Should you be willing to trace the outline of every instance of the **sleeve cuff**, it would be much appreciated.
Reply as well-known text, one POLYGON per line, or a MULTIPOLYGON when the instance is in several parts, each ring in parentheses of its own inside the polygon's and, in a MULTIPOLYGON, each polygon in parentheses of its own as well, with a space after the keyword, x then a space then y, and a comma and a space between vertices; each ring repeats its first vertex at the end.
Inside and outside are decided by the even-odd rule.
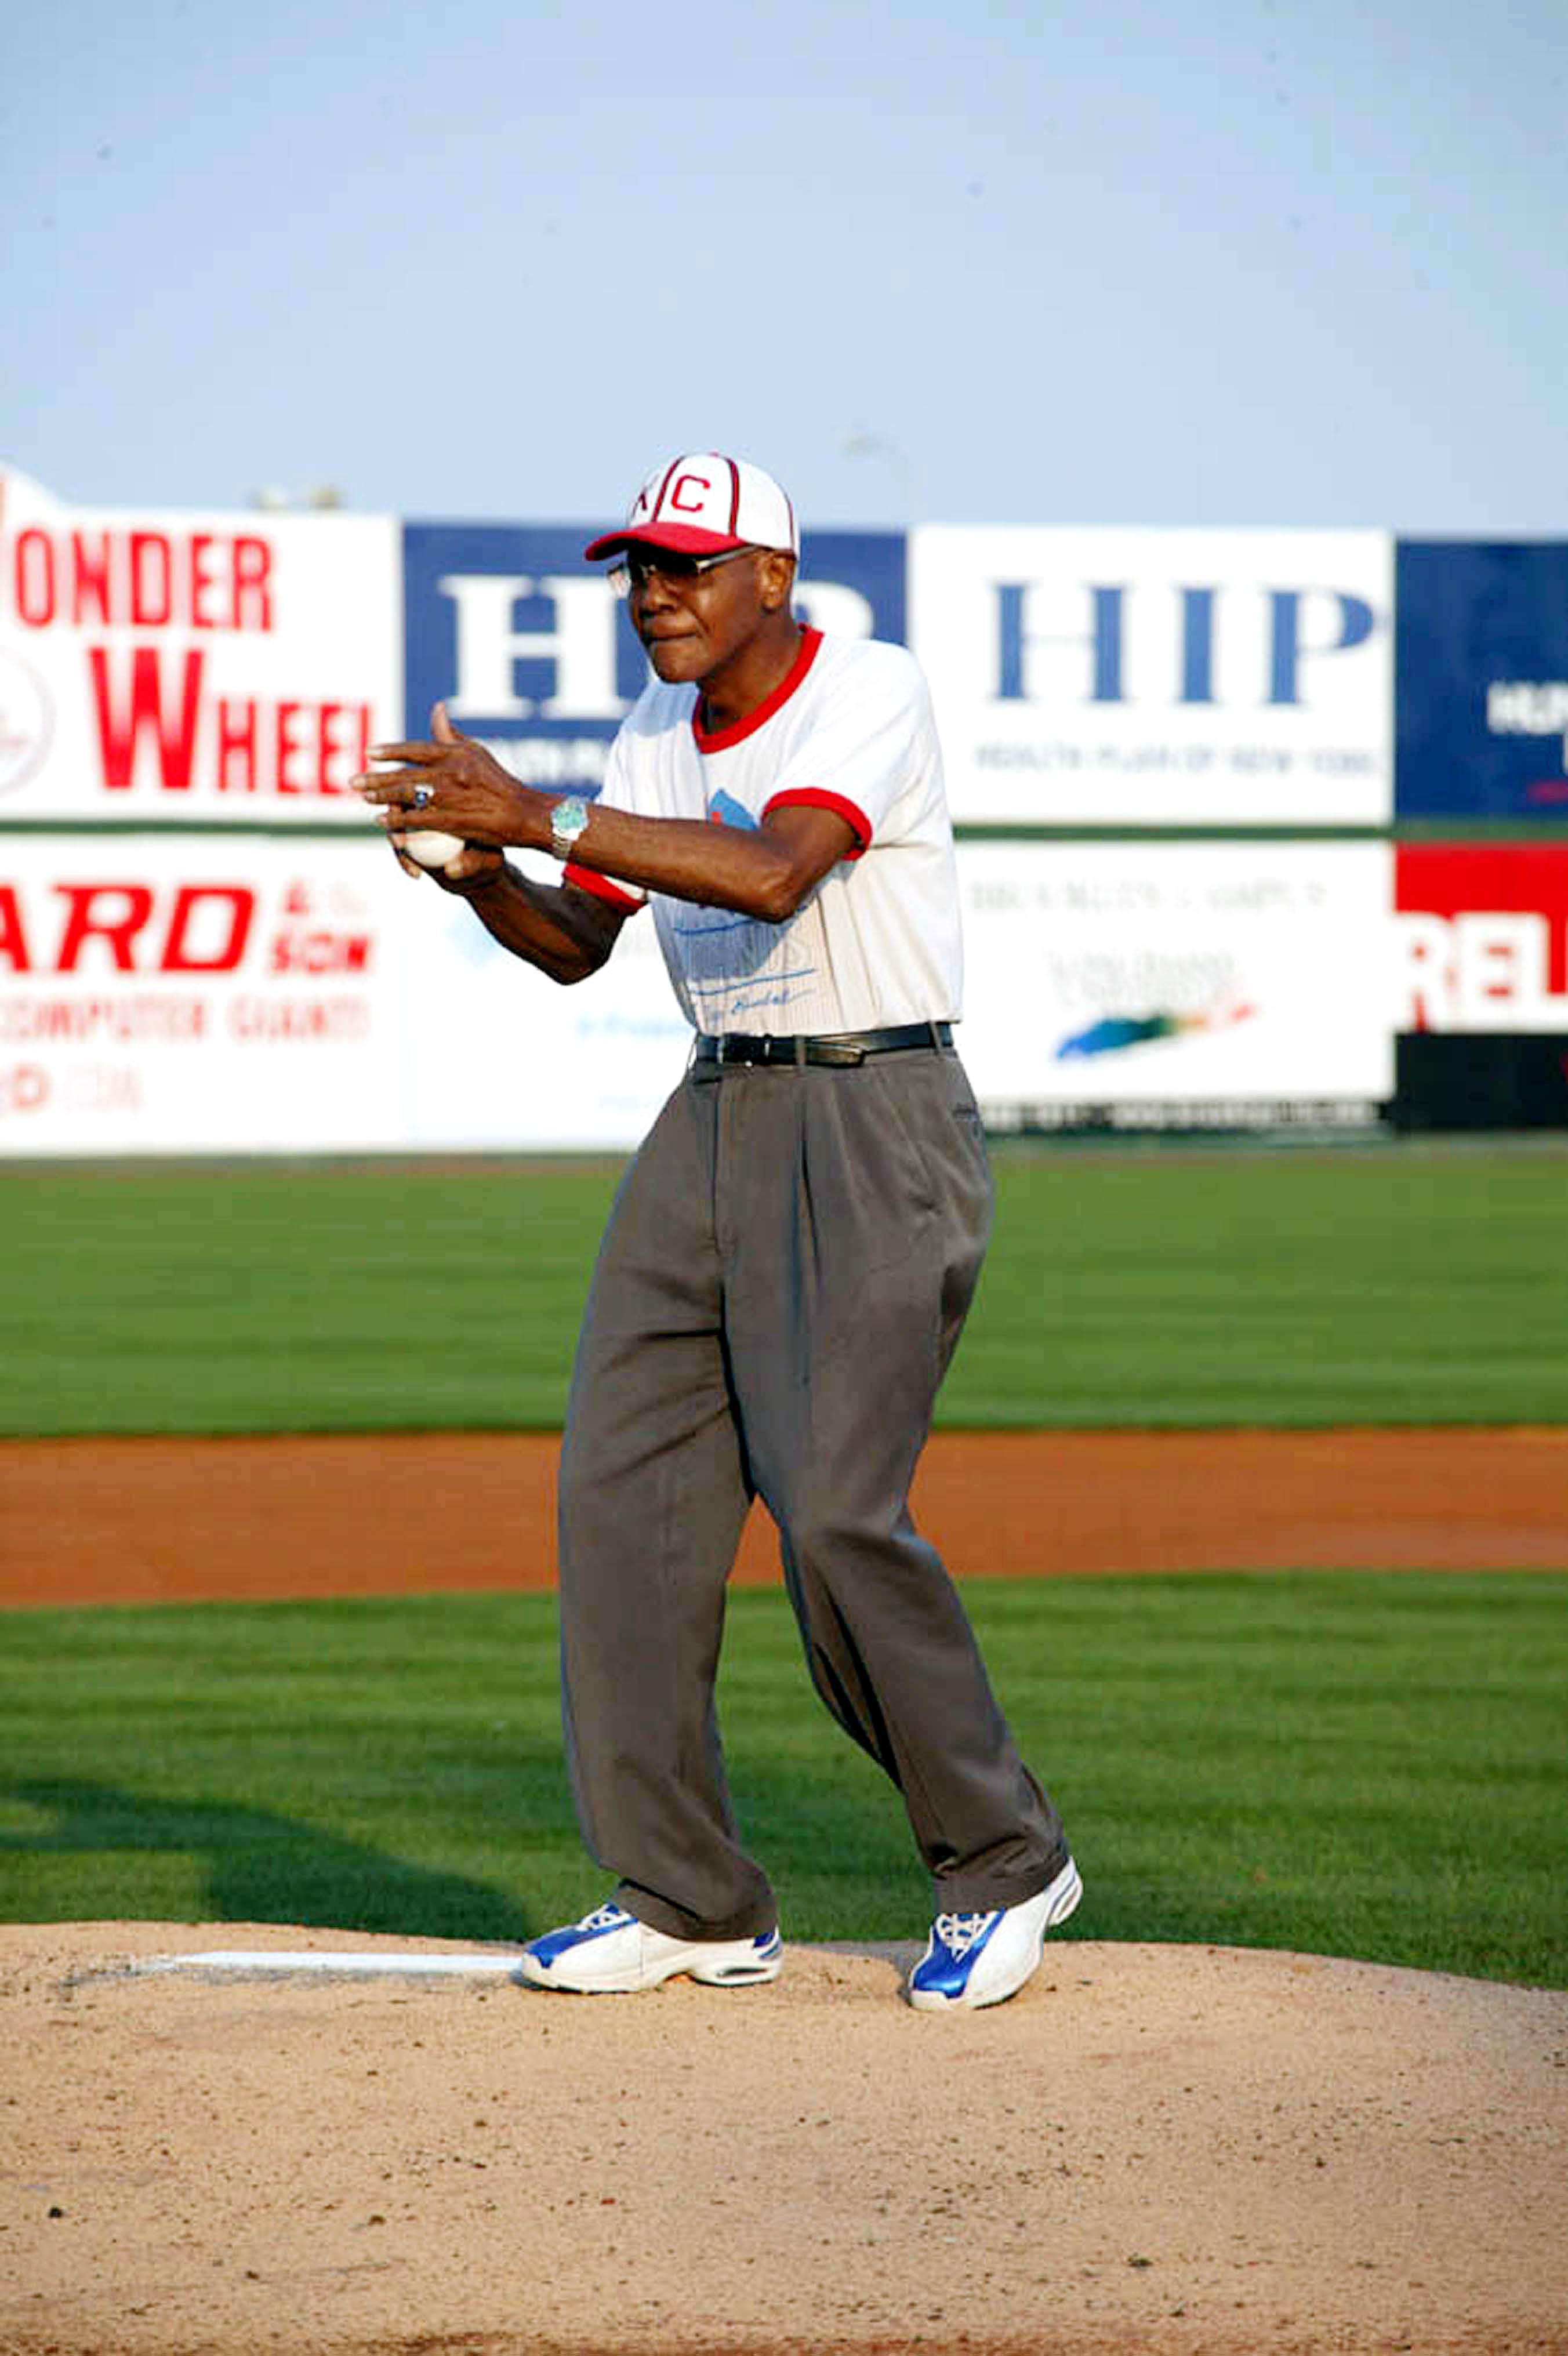
POLYGON ((603 874, 568 862, 564 870, 564 881, 626 913, 635 913, 645 905, 645 895, 626 889, 603 874))
POLYGON ((871 845, 874 830, 871 821, 858 807, 846 798, 829 789, 803 787, 784 789, 768 801, 761 813, 764 819, 776 809, 801 806, 829 809, 843 819, 854 830, 857 843, 844 855, 851 861, 859 859, 871 845))

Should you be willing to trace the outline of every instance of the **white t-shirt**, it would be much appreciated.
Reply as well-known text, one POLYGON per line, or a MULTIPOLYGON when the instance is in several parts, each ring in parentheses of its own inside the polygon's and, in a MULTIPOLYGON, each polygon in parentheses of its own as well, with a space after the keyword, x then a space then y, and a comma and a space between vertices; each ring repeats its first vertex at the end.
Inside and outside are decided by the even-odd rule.
POLYGON ((695 686, 650 683, 613 743, 600 800, 648 819, 696 819, 755 829, 771 809, 800 803, 834 809, 854 827, 858 842, 786 922, 775 925, 617 882, 574 863, 565 870, 570 882, 630 909, 650 902, 672 985, 685 1015, 701 1033, 824 1033, 958 1017, 963 972, 957 879, 939 746, 925 680, 906 648, 875 641, 833 638, 808 629, 793 670, 762 706, 735 726, 708 735, 699 728, 695 686))

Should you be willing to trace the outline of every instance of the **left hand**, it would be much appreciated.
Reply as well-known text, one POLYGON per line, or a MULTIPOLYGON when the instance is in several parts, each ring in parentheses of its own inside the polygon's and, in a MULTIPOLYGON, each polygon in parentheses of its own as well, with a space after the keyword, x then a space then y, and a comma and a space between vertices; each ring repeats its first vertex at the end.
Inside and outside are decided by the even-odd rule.
POLYGON ((391 743, 371 747, 371 760, 400 766, 367 771, 352 781, 365 801, 382 809, 381 826, 393 836, 417 829, 432 829, 457 835, 469 844, 546 848, 550 841, 549 814, 554 798, 540 795, 512 777, 482 745, 458 732, 450 723, 444 703, 436 702, 432 712, 432 741, 391 743))

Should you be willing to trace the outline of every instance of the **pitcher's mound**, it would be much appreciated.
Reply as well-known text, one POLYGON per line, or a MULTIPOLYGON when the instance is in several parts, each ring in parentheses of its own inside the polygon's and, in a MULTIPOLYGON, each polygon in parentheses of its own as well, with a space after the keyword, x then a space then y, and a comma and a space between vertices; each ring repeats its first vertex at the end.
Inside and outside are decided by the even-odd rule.
POLYGON ((638 1998, 541 1996, 499 1976, 133 1970, 133 1963, 218 1949, 451 1954, 457 1945, 270 1926, 96 1924, 0 1930, 6 2231, 0 2234, 0 2345, 12 2356, 512 2356, 812 2351, 812 2356, 1072 2356, 1414 2350, 1423 2355, 1568 2351, 1568 1997, 1292 1954, 1056 1941, 1038 1978, 1013 2003, 981 2015, 929 2018, 900 2002, 901 1951, 792 1949, 777 1985, 725 1993, 679 1982, 638 1998))

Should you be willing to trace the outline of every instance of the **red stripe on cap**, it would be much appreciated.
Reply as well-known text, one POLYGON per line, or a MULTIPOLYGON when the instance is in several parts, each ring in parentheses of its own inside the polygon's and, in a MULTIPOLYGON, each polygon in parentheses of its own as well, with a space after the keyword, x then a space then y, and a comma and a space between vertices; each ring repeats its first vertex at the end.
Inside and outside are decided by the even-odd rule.
POLYGON ((657 520, 673 477, 682 461, 679 457, 670 464, 660 483, 650 510, 650 520, 657 520))
POLYGON ((740 479, 738 468, 733 460, 726 459, 723 462, 729 467, 732 487, 729 514, 729 530, 732 536, 737 535, 737 523, 740 497, 740 479))

